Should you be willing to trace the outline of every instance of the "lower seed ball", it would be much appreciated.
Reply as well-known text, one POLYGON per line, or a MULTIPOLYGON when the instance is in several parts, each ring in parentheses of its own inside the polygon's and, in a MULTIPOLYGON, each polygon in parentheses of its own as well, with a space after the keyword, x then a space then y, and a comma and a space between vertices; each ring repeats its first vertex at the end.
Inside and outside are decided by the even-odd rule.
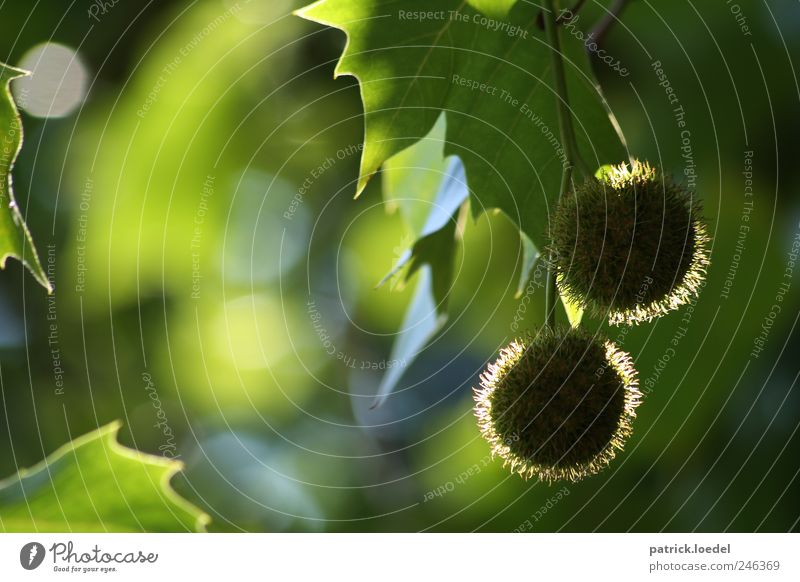
POLYGON ((516 340, 503 349, 497 361, 489 366, 481 377, 481 386, 475 393, 475 411, 482 435, 491 444, 493 454, 500 456, 511 469, 526 478, 536 476, 549 482, 564 479, 576 481, 602 470, 622 447, 631 430, 631 423, 640 399, 636 374, 628 355, 620 351, 610 342, 596 337, 580 329, 560 328, 553 331, 546 329, 535 336, 516 340))

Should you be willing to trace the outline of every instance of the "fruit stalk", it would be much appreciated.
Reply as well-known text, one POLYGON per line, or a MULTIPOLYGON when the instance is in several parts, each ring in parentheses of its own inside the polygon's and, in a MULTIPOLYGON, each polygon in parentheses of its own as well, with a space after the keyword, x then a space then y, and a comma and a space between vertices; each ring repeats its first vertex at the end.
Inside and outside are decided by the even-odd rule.
MULTIPOLYGON (((557 0, 545 0, 545 22, 546 36, 550 47, 551 59, 557 96, 557 101, 560 136, 565 158, 562 179, 556 205, 567 190, 571 181, 573 166, 576 160, 577 149, 568 96, 565 71, 557 21, 557 0)), ((555 269, 555 258, 551 253, 547 274, 546 299, 546 323, 551 329, 555 329, 556 321, 556 304, 558 296, 555 269)))

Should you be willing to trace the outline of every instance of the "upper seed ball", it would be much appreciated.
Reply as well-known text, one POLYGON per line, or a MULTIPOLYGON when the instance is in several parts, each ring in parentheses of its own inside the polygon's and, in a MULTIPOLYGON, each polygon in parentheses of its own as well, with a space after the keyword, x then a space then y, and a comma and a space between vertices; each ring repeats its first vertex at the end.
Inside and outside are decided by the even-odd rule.
POLYGON ((708 241, 705 225, 689 192, 670 180, 657 178, 654 169, 646 163, 635 162, 630 169, 624 164, 608 169, 601 179, 591 179, 563 198, 555 212, 550 230, 560 291, 576 304, 609 318, 610 324, 636 323, 657 317, 688 302, 703 287, 708 260, 708 241))

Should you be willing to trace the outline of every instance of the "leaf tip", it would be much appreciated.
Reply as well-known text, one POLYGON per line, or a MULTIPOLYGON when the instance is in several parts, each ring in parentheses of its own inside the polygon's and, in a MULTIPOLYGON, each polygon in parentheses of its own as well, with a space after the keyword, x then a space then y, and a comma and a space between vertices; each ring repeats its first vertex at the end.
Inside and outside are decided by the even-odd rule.
POLYGON ((29 266, 28 267, 36 281, 45 288, 48 296, 53 295, 55 290, 54 286, 51 282, 45 275, 43 272, 37 272, 29 266))
POLYGON ((37 282, 46 290, 48 295, 52 295, 54 292, 54 287, 46 275, 39 262, 38 258, 35 254, 33 263, 21 257, 17 254, 12 252, 8 252, 1 256, 0 257, 0 269, 5 269, 7 260, 10 257, 19 260, 23 265, 31 274, 37 282))
POLYGON ((305 6, 292 11, 292 15, 302 18, 309 21, 321 24, 330 25, 331 24, 320 19, 319 15, 314 14, 315 10, 325 3, 328 0, 317 0, 317 1, 305 6))
POLYGON ((374 173, 368 174, 361 174, 359 177, 357 186, 356 191, 354 195, 354 199, 358 199, 361 196, 374 173))

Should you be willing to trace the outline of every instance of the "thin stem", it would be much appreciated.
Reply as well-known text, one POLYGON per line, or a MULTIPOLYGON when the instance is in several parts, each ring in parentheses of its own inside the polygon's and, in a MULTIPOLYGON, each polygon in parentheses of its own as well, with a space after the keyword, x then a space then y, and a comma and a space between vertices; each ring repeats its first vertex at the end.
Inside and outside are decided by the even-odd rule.
POLYGON ((546 18, 546 30, 548 41, 551 47, 551 59, 555 83, 555 87, 558 98, 559 125, 561 138, 568 164, 569 166, 576 161, 576 153, 577 149, 574 129, 569 104, 565 71, 558 27, 556 23, 556 13, 555 0, 545 0, 545 6, 550 11, 546 18))
MULTIPOLYGON (((556 276, 556 266, 557 257, 551 248, 546 279, 546 324, 553 331, 556 325, 556 306, 559 299, 556 276)), ((562 180, 559 192, 559 200, 564 196, 568 188, 571 178, 571 167, 566 167, 562 176, 562 180)))
POLYGON ((556 305, 558 296, 558 292, 556 283, 556 279, 552 265, 548 268, 546 284, 546 324, 551 330, 555 330, 556 326, 556 305))
POLYGON ((573 162, 577 167, 582 175, 586 178, 588 178, 594 175, 594 173, 581 154, 579 149, 577 146, 577 139, 573 145, 574 158, 573 162))
POLYGON ((628 4, 628 0, 616 0, 604 16, 595 26, 592 31, 592 33, 598 45, 603 45, 604 43, 605 37, 609 29, 618 19, 621 14, 628 4))
MULTIPOLYGON (((546 32, 551 51, 551 59, 554 76, 556 92, 558 96, 558 112, 560 135, 565 157, 564 167, 560 189, 556 205, 566 192, 570 184, 577 151, 574 129, 569 105, 564 64, 559 35, 559 28, 557 24, 557 13, 556 0, 545 0, 545 24, 546 32)), ((555 329, 556 319, 556 304, 558 295, 556 282, 555 263, 557 258, 551 249, 550 262, 548 266, 546 297, 546 323, 551 329, 555 329)))

